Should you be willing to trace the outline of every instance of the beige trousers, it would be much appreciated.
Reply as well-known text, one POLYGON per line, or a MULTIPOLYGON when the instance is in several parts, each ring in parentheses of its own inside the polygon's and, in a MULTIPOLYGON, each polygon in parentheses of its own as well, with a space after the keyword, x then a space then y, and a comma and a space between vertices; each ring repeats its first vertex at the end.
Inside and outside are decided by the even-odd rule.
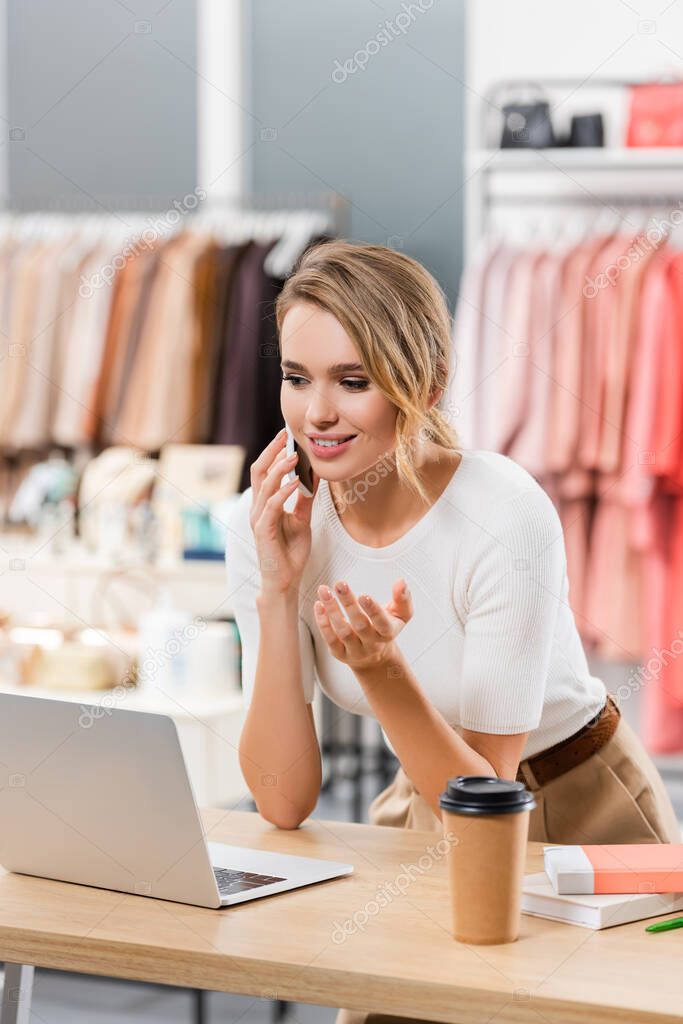
MULTIPOLYGON (((520 766, 529 789, 533 791, 537 807, 531 812, 529 837, 531 841, 586 844, 615 843, 681 842, 681 831, 667 792, 656 768, 631 727, 622 717, 613 736, 602 748, 585 761, 544 786, 539 786, 526 761, 520 766)), ((369 815, 371 824, 423 830, 440 831, 443 826, 400 767, 392 783, 377 796, 370 806, 369 815)), ((335 1024, 414 1024, 414 1018, 392 1017, 382 1014, 340 1010, 335 1024)))

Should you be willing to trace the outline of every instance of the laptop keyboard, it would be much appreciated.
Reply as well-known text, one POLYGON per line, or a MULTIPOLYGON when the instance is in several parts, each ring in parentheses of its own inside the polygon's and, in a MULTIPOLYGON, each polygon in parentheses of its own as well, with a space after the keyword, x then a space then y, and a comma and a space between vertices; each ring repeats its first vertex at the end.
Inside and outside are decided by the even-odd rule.
POLYGON ((286 880, 277 876, 257 874, 252 872, 213 867, 220 894, 227 895, 240 893, 273 883, 286 880))

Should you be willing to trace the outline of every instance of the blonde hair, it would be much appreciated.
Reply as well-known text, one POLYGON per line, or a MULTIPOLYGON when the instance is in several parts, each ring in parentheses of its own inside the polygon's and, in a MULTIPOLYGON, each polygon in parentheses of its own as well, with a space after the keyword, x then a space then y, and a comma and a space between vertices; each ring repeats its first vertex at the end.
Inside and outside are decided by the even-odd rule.
POLYGON ((416 472, 414 460, 414 438, 423 436, 446 450, 459 449, 458 436, 436 405, 426 408, 432 391, 446 388, 448 381, 451 322, 444 294, 433 276, 416 260, 384 246, 358 243, 340 239, 317 243, 303 253, 276 300, 275 310, 278 334, 289 309, 298 302, 307 302, 333 314, 356 345, 367 373, 374 384, 398 409, 396 425, 396 467, 399 478, 426 502, 427 494, 416 472))

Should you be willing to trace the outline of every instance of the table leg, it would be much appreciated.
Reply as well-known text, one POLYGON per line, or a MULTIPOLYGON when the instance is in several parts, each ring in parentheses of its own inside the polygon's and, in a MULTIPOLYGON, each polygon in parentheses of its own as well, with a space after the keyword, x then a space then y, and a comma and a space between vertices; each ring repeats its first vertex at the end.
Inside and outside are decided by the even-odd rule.
POLYGON ((289 1004, 287 1001, 279 1000, 273 1000, 271 1006, 272 1006, 271 1015, 271 1021, 275 1024, 279 1024, 287 1019, 289 1015, 289 1004))
POLYGON ((31 1012, 31 1001, 35 966, 6 963, 4 974, 4 986, 2 994, 2 1005, 0 1011, 0 1024, 29 1024, 31 1012))
MULTIPOLYGON (((207 1008, 206 991, 201 989, 196 989, 194 992, 194 1024, 208 1024, 208 1015, 207 1008)), ((0 1024, 4 1024, 4 1021, 0 1021, 0 1024)))

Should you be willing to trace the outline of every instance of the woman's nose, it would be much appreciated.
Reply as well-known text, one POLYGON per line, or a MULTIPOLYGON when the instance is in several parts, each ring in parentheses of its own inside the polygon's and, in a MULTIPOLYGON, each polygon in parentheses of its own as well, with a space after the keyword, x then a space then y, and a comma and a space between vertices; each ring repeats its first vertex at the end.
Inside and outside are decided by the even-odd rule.
POLYGON ((326 398, 324 394, 319 393, 311 397, 307 411, 307 416, 310 423, 317 426, 336 422, 338 415, 333 402, 326 398))

